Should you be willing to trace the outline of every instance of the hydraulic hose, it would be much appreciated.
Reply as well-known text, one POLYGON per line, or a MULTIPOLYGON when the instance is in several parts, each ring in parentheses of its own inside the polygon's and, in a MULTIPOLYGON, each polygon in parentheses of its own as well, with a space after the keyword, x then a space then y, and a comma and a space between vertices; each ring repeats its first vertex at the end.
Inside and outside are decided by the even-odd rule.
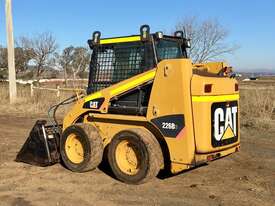
POLYGON ((62 128, 60 128, 60 124, 58 122, 56 117, 56 113, 60 106, 62 106, 70 104, 78 100, 79 98, 79 96, 75 95, 66 99, 61 102, 50 107, 48 111, 48 117, 49 121, 53 127, 53 131, 59 134, 60 136, 62 132, 62 128))

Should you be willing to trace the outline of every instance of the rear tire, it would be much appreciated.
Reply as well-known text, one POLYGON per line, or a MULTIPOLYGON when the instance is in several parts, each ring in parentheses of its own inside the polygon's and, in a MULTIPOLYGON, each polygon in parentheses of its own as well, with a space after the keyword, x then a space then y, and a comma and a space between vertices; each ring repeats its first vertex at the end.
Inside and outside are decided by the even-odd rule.
POLYGON ((139 184, 144 183, 148 181, 159 173, 160 169, 163 164, 163 156, 161 148, 158 142, 155 137, 151 133, 146 131, 142 129, 130 129, 119 132, 112 140, 109 146, 108 155, 108 160, 111 168, 116 178, 126 183, 133 184, 139 184))
POLYGON ((62 160, 65 166, 70 170, 74 172, 84 172, 89 171, 95 169, 99 165, 102 160, 103 152, 103 143, 101 138, 95 127, 89 124, 81 123, 67 127, 62 135, 60 147, 60 151, 62 160))

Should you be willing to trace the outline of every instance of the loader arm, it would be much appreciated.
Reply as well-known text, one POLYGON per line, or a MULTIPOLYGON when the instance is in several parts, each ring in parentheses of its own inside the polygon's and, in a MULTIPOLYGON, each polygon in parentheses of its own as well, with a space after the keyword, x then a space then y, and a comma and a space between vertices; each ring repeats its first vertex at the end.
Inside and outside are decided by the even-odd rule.
POLYGON ((90 113, 108 113, 108 107, 110 100, 126 92, 128 92, 137 87, 153 80, 155 76, 156 72, 156 68, 155 68, 148 71, 118 83, 100 91, 96 92, 81 99, 77 101, 70 111, 65 115, 63 122, 63 131, 69 126, 76 122, 81 118, 90 113))

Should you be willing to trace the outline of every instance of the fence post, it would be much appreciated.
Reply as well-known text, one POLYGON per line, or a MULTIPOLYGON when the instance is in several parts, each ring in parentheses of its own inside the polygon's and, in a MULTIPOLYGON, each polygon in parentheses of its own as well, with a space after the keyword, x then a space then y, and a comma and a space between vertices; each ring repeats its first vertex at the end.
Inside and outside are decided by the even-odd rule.
POLYGON ((30 86, 31 97, 33 97, 34 93, 33 83, 31 83, 30 86))
POLYGON ((57 97, 60 97, 60 86, 58 84, 57 89, 57 97))

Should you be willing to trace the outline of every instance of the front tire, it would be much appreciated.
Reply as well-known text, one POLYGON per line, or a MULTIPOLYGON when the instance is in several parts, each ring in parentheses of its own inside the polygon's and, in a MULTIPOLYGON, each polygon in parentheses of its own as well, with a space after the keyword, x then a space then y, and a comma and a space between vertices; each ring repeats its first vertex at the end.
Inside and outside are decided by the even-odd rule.
POLYGON ((89 124, 80 123, 78 124, 72 125, 66 128, 62 135, 60 147, 60 151, 62 160, 65 166, 70 170, 74 172, 84 172, 89 171, 95 169, 99 165, 102 160, 103 152, 103 143, 101 138, 98 133, 96 128, 89 124))
POLYGON ((115 176, 120 180, 126 183, 133 184, 139 184, 144 183, 148 181, 157 175, 160 169, 163 164, 163 157, 161 148, 157 140, 151 133, 146 131, 142 129, 131 129, 129 130, 121 131, 113 138, 109 146, 108 155, 108 160, 112 170, 115 176))

